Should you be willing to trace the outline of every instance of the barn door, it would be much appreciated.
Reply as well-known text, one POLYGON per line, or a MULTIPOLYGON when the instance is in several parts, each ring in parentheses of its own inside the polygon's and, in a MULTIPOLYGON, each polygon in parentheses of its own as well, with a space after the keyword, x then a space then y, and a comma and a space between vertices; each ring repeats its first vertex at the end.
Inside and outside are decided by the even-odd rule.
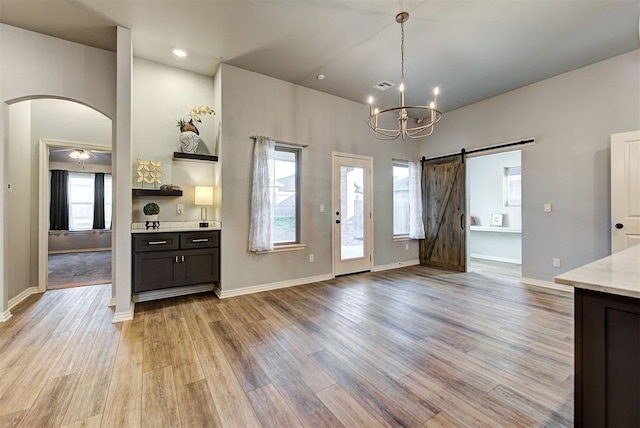
POLYGON ((440 159, 428 160, 423 163, 422 183, 423 193, 423 211, 425 230, 425 239, 420 241, 420 264, 427 266, 466 272, 465 211, 465 170, 461 154, 440 159))

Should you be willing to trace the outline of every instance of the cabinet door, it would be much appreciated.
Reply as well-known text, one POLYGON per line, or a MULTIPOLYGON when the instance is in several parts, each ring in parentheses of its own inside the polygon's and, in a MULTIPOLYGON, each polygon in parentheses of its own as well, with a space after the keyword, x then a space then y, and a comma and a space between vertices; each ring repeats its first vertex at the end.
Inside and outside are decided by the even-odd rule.
POLYGON ((220 270, 219 263, 219 248, 206 248, 208 249, 190 250, 180 252, 180 261, 184 256, 184 261, 180 263, 184 276, 181 285, 186 285, 219 281, 219 274, 220 270))
POLYGON ((640 348, 640 300, 628 297, 617 296, 586 290, 576 289, 575 301, 576 331, 575 421, 575 426, 620 427, 636 427, 640 426, 640 348))
POLYGON ((180 272, 176 267, 180 264, 176 262, 177 251, 158 251, 154 252, 139 253, 134 255, 134 291, 139 292, 172 287, 178 285, 180 272))

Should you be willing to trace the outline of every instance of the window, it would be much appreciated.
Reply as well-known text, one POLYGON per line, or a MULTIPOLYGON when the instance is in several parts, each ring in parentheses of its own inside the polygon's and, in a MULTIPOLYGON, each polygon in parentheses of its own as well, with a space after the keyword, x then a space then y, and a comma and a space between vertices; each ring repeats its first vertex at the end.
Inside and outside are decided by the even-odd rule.
POLYGON ((513 167, 508 167, 504 168, 504 206, 521 206, 521 166, 515 166, 513 167))
POLYGON ((112 219, 112 176, 109 174, 105 174, 104 181, 104 205, 105 207, 104 211, 105 215, 105 229, 111 229, 112 219))
POLYGON ((84 173, 77 173, 69 172, 69 230, 75 231, 82 230, 91 230, 93 225, 94 184, 94 174, 84 173))
POLYGON ((393 161, 393 233, 394 237, 401 237, 409 235, 409 166, 407 161, 393 161))
POLYGON ((276 145, 275 152, 275 200, 273 224, 273 241, 275 245, 283 245, 300 243, 300 156, 301 150, 282 146, 276 145))
MULTIPOLYGON (((69 208, 69 230, 74 231, 89 230, 93 229, 94 196, 95 176, 93 173, 85 173, 69 172, 68 192, 69 208)), ((112 176, 109 174, 105 174, 104 183, 104 197, 105 229, 111 229, 112 204, 112 176)))

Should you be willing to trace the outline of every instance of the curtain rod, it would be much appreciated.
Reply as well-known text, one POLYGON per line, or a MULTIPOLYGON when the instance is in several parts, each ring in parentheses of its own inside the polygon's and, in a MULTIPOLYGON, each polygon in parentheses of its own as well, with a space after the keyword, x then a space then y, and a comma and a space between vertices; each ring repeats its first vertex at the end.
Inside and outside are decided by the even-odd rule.
POLYGON ((535 144, 535 138, 529 138, 523 140, 505 143, 500 144, 491 146, 487 146, 467 151, 463 148, 461 152, 453 153, 431 157, 427 158, 423 156, 420 162, 424 162, 430 160, 436 160, 458 155, 467 155, 479 152, 500 149, 515 146, 519 146, 535 144))
MULTIPOLYGON (((292 146, 306 148, 308 147, 308 145, 296 143, 289 142, 272 139, 279 144, 292 146)), ((254 135, 253 135, 248 138, 256 140, 255 139, 259 136, 254 135)))

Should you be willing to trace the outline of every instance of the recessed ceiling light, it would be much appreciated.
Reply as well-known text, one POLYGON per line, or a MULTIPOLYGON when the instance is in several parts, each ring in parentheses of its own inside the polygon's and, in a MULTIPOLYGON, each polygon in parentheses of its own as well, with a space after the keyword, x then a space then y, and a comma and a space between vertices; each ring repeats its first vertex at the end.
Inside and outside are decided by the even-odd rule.
POLYGON ((173 54, 179 57, 184 57, 188 56, 188 52, 186 50, 179 48, 172 48, 171 51, 173 54))
POLYGON ((323 80, 325 79, 325 75, 323 74, 319 74, 316 76, 317 80, 323 80))

